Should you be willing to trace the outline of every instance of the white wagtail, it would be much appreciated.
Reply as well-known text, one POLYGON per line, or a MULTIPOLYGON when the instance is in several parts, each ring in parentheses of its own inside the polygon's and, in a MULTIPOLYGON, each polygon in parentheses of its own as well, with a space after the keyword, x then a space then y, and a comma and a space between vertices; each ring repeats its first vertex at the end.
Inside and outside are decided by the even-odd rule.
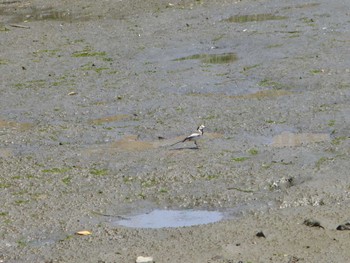
POLYGON ((197 143, 197 139, 198 139, 204 134, 204 130, 205 126, 203 125, 201 125, 197 128, 197 132, 195 132, 188 136, 186 138, 171 145, 169 146, 172 146, 182 142, 190 141, 194 141, 195 144, 197 148, 199 148, 197 143))

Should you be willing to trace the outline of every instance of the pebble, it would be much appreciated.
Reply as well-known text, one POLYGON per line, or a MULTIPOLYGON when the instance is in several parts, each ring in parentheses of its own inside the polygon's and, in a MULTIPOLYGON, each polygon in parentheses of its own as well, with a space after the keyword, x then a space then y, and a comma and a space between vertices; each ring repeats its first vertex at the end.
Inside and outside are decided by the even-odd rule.
POLYGON ((350 230, 350 222, 347 222, 347 223, 340 225, 335 229, 340 230, 342 231, 345 230, 350 230))
POLYGON ((310 219, 306 219, 303 223, 305 225, 311 227, 318 227, 324 229, 324 228, 320 223, 319 221, 310 219))
POLYGON ((261 237, 266 238, 266 237, 262 231, 258 232, 256 235, 257 237, 261 237))
POLYGON ((148 257, 138 256, 136 260, 136 263, 153 263, 154 261, 153 262, 153 257, 148 257))

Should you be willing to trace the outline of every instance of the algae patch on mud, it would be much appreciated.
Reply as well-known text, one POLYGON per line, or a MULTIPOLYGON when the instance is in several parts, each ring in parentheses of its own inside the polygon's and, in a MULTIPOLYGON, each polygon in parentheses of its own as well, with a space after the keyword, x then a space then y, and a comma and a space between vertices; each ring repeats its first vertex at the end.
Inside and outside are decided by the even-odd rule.
POLYGON ((320 3, 304 3, 306 4, 301 4, 294 6, 288 6, 281 9, 287 10, 290 9, 303 9, 312 8, 316 7, 320 5, 320 3))
POLYGON ((222 64, 229 63, 233 62, 237 60, 237 58, 236 54, 232 53, 224 53, 222 54, 197 54, 179 58, 177 59, 172 60, 175 61, 194 60, 199 60, 203 63, 214 64, 222 64))
POLYGON ((256 98, 257 99, 266 98, 270 98, 282 96, 289 95, 293 93, 288 91, 282 90, 278 90, 272 89, 274 90, 262 90, 254 93, 248 94, 239 95, 235 96, 231 96, 240 99, 252 99, 256 98))
POLYGON ((103 52, 97 52, 89 50, 85 50, 81 51, 73 52, 72 57, 80 58, 78 57, 102 57, 106 56, 106 52, 102 51, 103 52))
POLYGON ((271 146, 276 147, 288 147, 299 146, 304 144, 322 142, 326 141, 330 141, 330 136, 329 134, 321 133, 298 133, 284 132, 274 137, 271 146))
POLYGON ((13 14, 9 12, 4 11, 3 14, 8 15, 14 15, 11 20, 13 22, 20 22, 49 21, 57 21, 72 22, 87 21, 93 18, 90 14, 75 14, 67 10, 56 10, 50 7, 48 8, 43 8, 31 7, 21 12, 16 13, 18 14, 13 14))
POLYGON ((293 94, 292 92, 284 90, 276 89, 271 89, 269 90, 262 90, 252 93, 245 94, 239 95, 230 95, 210 93, 190 93, 187 95, 195 96, 216 97, 220 98, 220 97, 224 98, 233 99, 262 99, 266 98, 266 99, 289 95, 293 94))
POLYGON ((278 20, 282 20, 287 18, 286 16, 282 16, 270 14, 253 14, 251 15, 238 15, 232 16, 227 19, 223 20, 226 21, 236 23, 257 22, 261 21, 278 20))

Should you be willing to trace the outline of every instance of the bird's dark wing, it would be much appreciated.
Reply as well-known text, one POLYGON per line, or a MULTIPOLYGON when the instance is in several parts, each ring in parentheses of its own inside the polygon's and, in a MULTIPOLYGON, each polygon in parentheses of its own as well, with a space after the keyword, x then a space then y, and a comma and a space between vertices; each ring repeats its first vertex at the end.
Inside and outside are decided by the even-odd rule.
POLYGON ((182 142, 186 142, 185 141, 193 139, 198 137, 201 135, 198 133, 192 133, 192 134, 186 137, 182 142))

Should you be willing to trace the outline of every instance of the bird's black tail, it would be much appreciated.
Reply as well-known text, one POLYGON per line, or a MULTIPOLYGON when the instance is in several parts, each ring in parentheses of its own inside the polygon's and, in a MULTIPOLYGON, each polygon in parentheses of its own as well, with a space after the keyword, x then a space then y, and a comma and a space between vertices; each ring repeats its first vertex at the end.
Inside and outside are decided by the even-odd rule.
POLYGON ((170 145, 171 146, 173 146, 179 143, 183 142, 184 141, 179 141, 175 143, 170 145))

